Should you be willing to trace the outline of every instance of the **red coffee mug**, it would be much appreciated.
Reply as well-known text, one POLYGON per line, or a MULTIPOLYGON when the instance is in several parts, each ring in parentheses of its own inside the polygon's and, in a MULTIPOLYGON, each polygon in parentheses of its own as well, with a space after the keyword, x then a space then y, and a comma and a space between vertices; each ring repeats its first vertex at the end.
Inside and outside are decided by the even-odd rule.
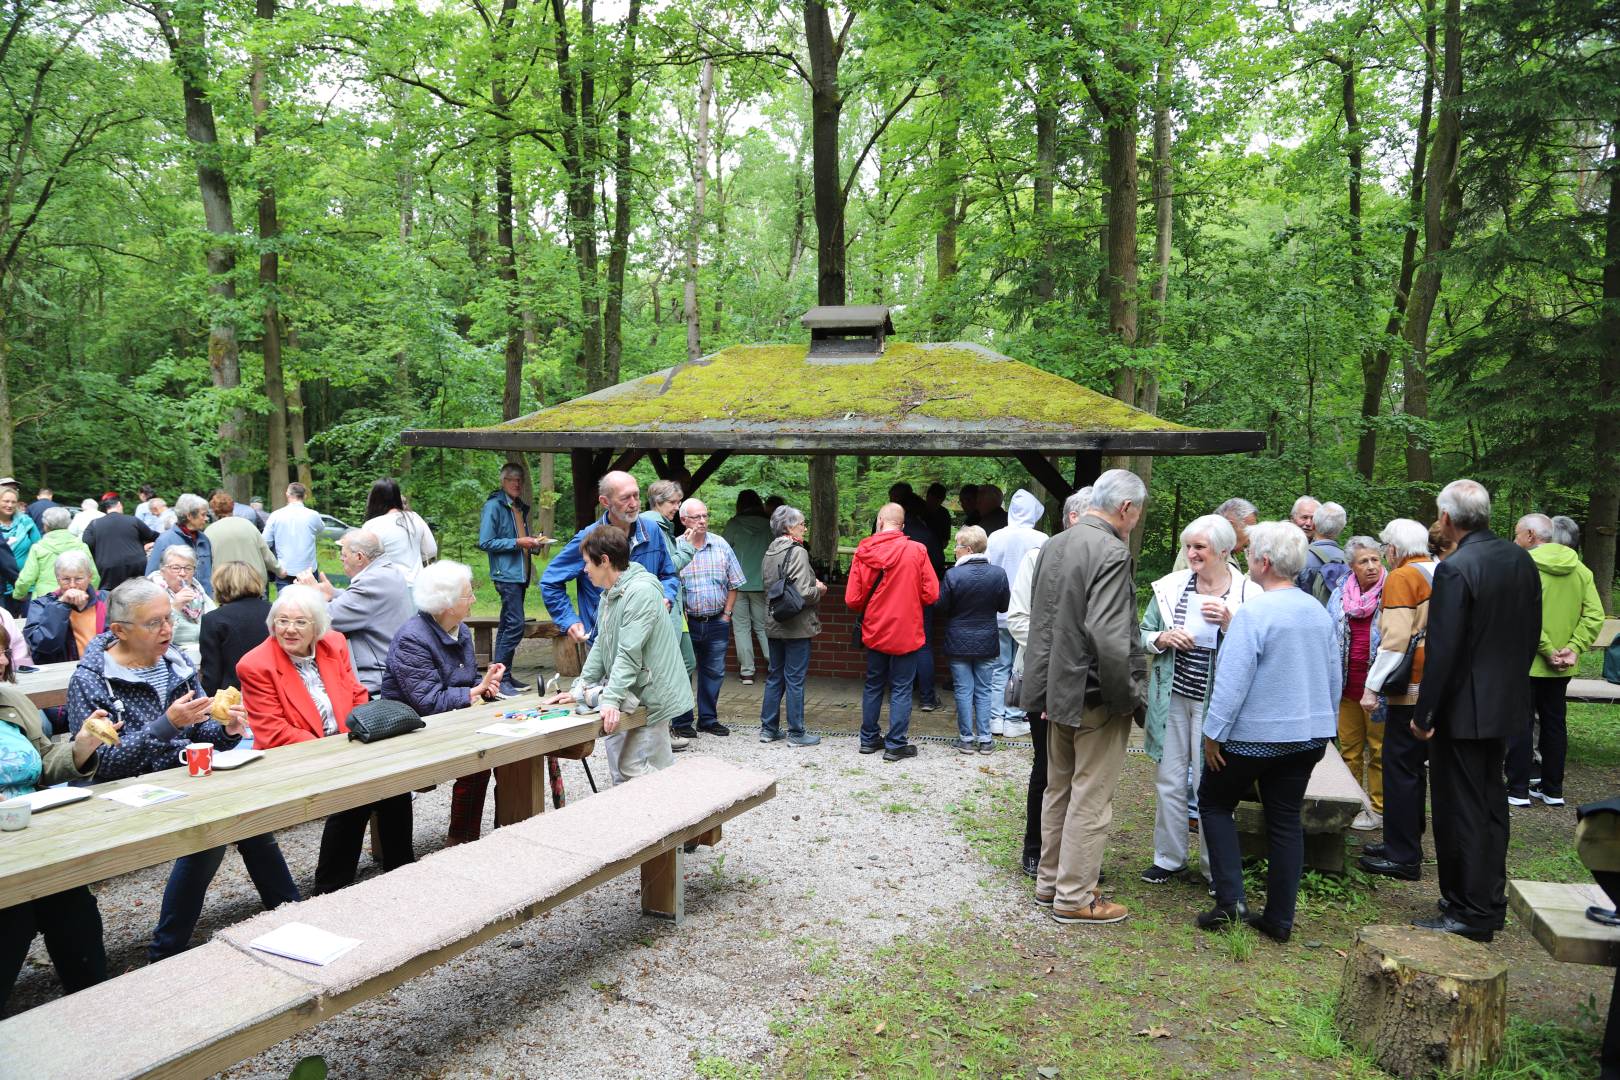
POLYGON ((179 752, 179 763, 187 765, 190 776, 205 776, 211 774, 214 748, 213 744, 193 742, 188 744, 184 750, 179 752))

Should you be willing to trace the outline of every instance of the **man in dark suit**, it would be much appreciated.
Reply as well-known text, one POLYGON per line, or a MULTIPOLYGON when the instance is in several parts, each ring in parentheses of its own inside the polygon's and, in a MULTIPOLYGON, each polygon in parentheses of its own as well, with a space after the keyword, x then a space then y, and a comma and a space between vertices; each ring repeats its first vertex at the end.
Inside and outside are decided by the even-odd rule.
POLYGON ((1429 742, 1433 821, 1441 897, 1438 915, 1414 924, 1488 942, 1503 924, 1506 907, 1506 853, 1509 829, 1504 760, 1508 738, 1519 731, 1532 706, 1528 667, 1537 652, 1540 628, 1540 580, 1529 553, 1489 531, 1490 497, 1483 485, 1467 479, 1452 482, 1438 495, 1439 529, 1457 547, 1435 570, 1427 627, 1425 671, 1411 725, 1414 735, 1429 742))

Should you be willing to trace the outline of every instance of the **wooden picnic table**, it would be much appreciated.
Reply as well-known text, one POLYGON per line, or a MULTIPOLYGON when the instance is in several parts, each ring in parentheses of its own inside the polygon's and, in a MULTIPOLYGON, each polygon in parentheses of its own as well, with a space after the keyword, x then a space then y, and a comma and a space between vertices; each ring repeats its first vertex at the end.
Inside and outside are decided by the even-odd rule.
MULTIPOLYGON (((266 750, 265 757, 233 770, 193 778, 181 767, 92 787, 97 795, 135 784, 153 784, 186 792, 186 797, 137 809, 99 797, 37 813, 24 831, 0 833, 0 909, 261 834, 324 818, 336 812, 492 768, 496 768, 496 824, 509 824, 542 812, 548 788, 541 756, 602 737, 597 714, 577 714, 568 725, 546 734, 518 737, 478 734, 477 729, 498 722, 500 714, 521 707, 512 700, 426 717, 426 729, 368 745, 334 736, 266 750)), ((646 713, 623 717, 620 729, 641 726, 646 713)))
POLYGON ((43 665, 30 672, 19 671, 16 676, 17 685, 37 707, 43 709, 66 704, 68 684, 78 665, 76 660, 43 665))
POLYGON ((1566 700, 1570 702, 1608 704, 1620 704, 1620 684, 1611 683, 1601 679, 1591 679, 1575 678, 1570 681, 1566 694, 1566 700))

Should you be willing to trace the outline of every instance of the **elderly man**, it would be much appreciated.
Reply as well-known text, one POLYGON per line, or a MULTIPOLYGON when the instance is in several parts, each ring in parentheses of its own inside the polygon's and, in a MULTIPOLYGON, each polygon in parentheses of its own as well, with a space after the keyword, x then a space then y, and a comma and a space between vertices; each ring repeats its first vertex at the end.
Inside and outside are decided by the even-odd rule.
POLYGON ((332 627, 346 637, 357 679, 373 698, 379 697, 389 649, 396 632, 416 613, 410 586, 402 571, 384 556, 382 543, 374 532, 352 529, 339 540, 340 559, 350 582, 346 589, 336 589, 323 572, 317 578, 306 569, 296 583, 316 587, 327 600, 332 627))
POLYGON ((103 516, 90 523, 82 537, 102 575, 102 586, 109 592, 124 581, 145 574, 146 547, 156 541, 158 533, 138 519, 124 514, 122 501, 114 497, 102 502, 103 516))
POLYGON ((1315 515, 1321 504, 1315 498, 1309 495, 1302 495, 1295 500, 1290 513, 1290 521, 1301 529, 1309 539, 1315 539, 1315 515))
POLYGON ((263 530, 267 543, 276 554, 289 580, 317 567, 317 541, 324 525, 320 514, 306 505, 308 490, 303 484, 295 482, 289 484, 285 490, 285 505, 270 513, 263 530))
POLYGON ((234 513, 237 504, 231 495, 223 491, 215 491, 210 498, 209 504, 216 519, 205 531, 213 552, 215 566, 231 562, 242 562, 258 571, 267 583, 283 577, 283 568, 254 521, 234 513))
POLYGON ((136 515, 138 519, 160 534, 174 527, 178 519, 176 511, 169 509, 166 500, 159 496, 151 495, 139 508, 136 515))
MULTIPOLYGON (((731 732, 717 717, 717 698, 723 682, 726 649, 731 635, 731 622, 740 587, 747 578, 732 547, 723 538, 708 531, 708 508, 701 501, 691 497, 681 504, 680 517, 686 528, 681 540, 683 548, 691 548, 691 558, 679 572, 685 612, 697 665, 696 732, 725 737, 731 732)), ((692 738, 693 731, 689 729, 674 732, 681 737, 692 738)))
MULTIPOLYGON (((1044 514, 1044 506, 1033 494, 1019 488, 1011 497, 1007 526, 989 535, 986 556, 988 562, 1001 568, 1010 582, 1014 580, 1027 554, 1040 548, 1048 539, 1048 534, 1036 527, 1044 514)), ((997 613, 999 650, 991 678, 991 697, 990 733, 1018 739, 1030 733, 1030 726, 1022 709, 1005 701, 1005 686, 1015 664, 1017 645, 1008 628, 1008 612, 997 613)))
POLYGON ((845 606, 861 615, 861 639, 866 651, 867 664, 863 693, 860 753, 867 754, 882 750, 884 761, 893 762, 917 756, 917 746, 907 741, 918 654, 926 642, 923 609, 939 600, 939 582, 930 563, 925 546, 904 535, 905 511, 898 503, 886 503, 877 514, 877 532, 861 541, 853 556, 845 596, 845 606), (880 735, 879 720, 886 691, 890 702, 890 721, 887 735, 880 735))
MULTIPOLYGON (((1232 525, 1236 538, 1236 543, 1228 560, 1229 565, 1241 572, 1243 568, 1238 564, 1237 555, 1248 547, 1248 529, 1259 522, 1257 509, 1249 500, 1237 497, 1226 500, 1214 509, 1213 513, 1224 518, 1232 525)), ((1178 551, 1172 566, 1172 570, 1183 570, 1189 568, 1185 548, 1178 544, 1178 551)))
POLYGON ((1489 531, 1490 495, 1480 483, 1464 479, 1448 484, 1438 496, 1439 529, 1457 547, 1435 570, 1427 624, 1425 668, 1410 729, 1429 744, 1433 823, 1441 895, 1439 915, 1414 924, 1488 942, 1503 924, 1506 907, 1506 854, 1509 826, 1503 766, 1508 739, 1521 733, 1533 704, 1529 674, 1541 634, 1541 587, 1535 563, 1526 552, 1489 531))
POLYGON ((212 545, 204 531, 207 525, 208 505, 199 495, 185 492, 176 501, 174 526, 161 533, 148 552, 144 574, 150 575, 161 568, 164 550, 175 545, 190 546, 196 552, 197 564, 195 576, 198 587, 207 595, 212 596, 211 578, 213 562, 212 545))
POLYGON ((488 555, 490 579, 500 597, 500 613, 492 660, 505 668, 500 693, 513 697, 531 688, 516 679, 513 670, 516 650, 522 640, 525 626, 525 594, 533 575, 531 555, 544 542, 531 531, 528 523, 529 507, 520 497, 524 476, 522 465, 509 462, 500 470, 500 487, 487 497, 481 515, 478 547, 488 555))
POLYGON ((1319 504, 1312 516, 1314 535, 1307 550, 1305 567, 1300 571, 1296 584, 1326 606, 1334 591, 1350 573, 1349 563, 1337 540, 1346 525, 1347 515, 1343 507, 1333 502, 1319 504))
POLYGON ((1543 514, 1529 514, 1518 521, 1513 542, 1529 552, 1539 574, 1541 593, 1540 641, 1529 671, 1534 712, 1519 732, 1509 737, 1507 749, 1508 803, 1514 806, 1529 806, 1533 797, 1550 806, 1564 806, 1563 783, 1567 751, 1566 692, 1581 653, 1590 647, 1603 625, 1604 613, 1593 575, 1573 549, 1554 540, 1555 523, 1543 514), (1539 786, 1532 785, 1532 743, 1537 723, 1540 727, 1541 772, 1539 786))
POLYGON ((1138 634, 1133 562, 1127 539, 1141 518, 1147 490, 1139 477, 1125 470, 1108 470, 1095 482, 1089 506, 1076 526, 1045 543, 1034 569, 1022 704, 1029 714, 1047 715, 1048 780, 1042 806, 1042 835, 1035 898, 1060 923, 1104 924, 1125 920, 1128 910, 1098 893, 1098 880, 1116 787, 1133 719, 1144 714, 1146 699, 1146 662, 1138 634))

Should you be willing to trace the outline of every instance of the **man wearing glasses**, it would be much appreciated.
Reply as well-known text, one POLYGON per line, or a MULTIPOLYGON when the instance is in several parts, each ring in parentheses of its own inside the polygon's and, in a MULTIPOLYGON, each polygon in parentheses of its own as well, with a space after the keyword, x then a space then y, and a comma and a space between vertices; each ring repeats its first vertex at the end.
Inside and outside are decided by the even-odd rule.
MULTIPOLYGON (((696 732, 725 737, 731 732, 717 717, 717 698, 723 683, 726 650, 731 636, 731 620, 739 587, 747 580, 739 561, 729 543, 708 531, 709 512, 705 504, 696 499, 688 499, 681 505, 680 516, 687 529, 680 541, 694 552, 691 559, 680 572, 687 622, 697 663, 696 732)), ((672 734, 692 738, 694 730, 675 728, 672 734)))

